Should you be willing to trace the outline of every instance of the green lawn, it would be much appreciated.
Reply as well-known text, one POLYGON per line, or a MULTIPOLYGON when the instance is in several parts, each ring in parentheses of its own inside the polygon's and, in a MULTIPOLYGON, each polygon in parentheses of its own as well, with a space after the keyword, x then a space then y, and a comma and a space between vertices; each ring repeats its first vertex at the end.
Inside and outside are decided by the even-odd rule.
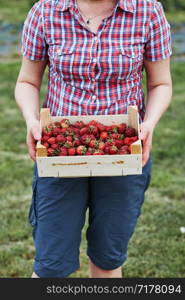
MULTIPOLYGON (((185 160, 185 132, 184 128, 185 112, 184 107, 185 103, 184 78, 185 63, 177 64, 172 63, 172 68, 174 87, 174 94, 171 106, 161 120, 155 131, 153 150, 153 159, 154 163, 152 181, 143 206, 143 212, 139 220, 138 225, 129 246, 129 258, 123 268, 123 275, 127 277, 185 277, 185 235, 181 234, 179 228, 185 225, 185 180, 183 164, 185 160)), ((31 227, 26 220, 31 199, 32 162, 28 157, 25 142, 25 125, 20 112, 16 106, 14 98, 14 87, 20 65, 19 61, 0 65, 0 184, 0 277, 30 277, 34 255, 34 250, 31 233, 31 227)), ((81 245, 81 269, 69 277, 88 277, 88 260, 86 253, 85 231, 87 227, 87 219, 83 231, 83 237, 81 245)), ((42 98, 46 86, 45 82, 42 94, 42 98)))

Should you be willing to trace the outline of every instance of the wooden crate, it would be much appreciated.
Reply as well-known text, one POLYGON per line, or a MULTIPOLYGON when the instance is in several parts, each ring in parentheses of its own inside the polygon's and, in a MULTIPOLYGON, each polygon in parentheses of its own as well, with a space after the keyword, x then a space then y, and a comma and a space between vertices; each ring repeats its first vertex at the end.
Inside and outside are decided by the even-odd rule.
MULTIPOLYGON (((123 155, 77 156, 65 156, 47 157, 47 149, 39 142, 37 142, 37 154, 36 158, 38 169, 38 175, 41 177, 78 177, 101 176, 117 176, 138 174, 142 174, 142 150, 141 141, 139 140, 131 145, 131 154, 127 155, 123 155)), ((77 116, 50 116, 50 110, 46 108, 41 110, 40 119, 41 128, 48 125, 52 122, 59 121, 64 118, 68 118, 71 123, 81 120, 86 123, 94 119, 106 125, 125 123, 129 126, 135 128, 139 136, 139 119, 137 106, 129 106, 128 110, 128 114, 110 115, 91 115, 83 116, 85 115, 77 116)))

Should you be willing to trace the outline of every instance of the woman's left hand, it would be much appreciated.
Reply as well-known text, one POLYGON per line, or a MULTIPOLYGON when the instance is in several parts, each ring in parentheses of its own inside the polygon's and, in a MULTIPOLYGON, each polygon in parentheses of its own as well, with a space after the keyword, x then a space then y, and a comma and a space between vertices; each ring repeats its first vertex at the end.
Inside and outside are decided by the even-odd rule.
POLYGON ((143 142, 142 153, 142 166, 144 167, 149 158, 150 152, 152 148, 152 140, 154 127, 149 123, 151 122, 145 121, 144 122, 140 124, 140 138, 143 142))

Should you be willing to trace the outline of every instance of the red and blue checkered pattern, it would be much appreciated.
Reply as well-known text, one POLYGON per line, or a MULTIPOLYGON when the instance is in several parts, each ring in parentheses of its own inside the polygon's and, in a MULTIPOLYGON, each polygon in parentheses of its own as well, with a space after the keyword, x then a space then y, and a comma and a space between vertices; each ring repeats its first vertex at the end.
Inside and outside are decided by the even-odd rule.
POLYGON ((49 71, 48 76, 48 92, 43 106, 50 108, 52 115, 86 115, 109 114, 118 114, 127 113, 128 105, 137 105, 142 120, 145 111, 144 94, 142 83, 143 63, 144 59, 152 61, 157 61, 165 59, 171 55, 171 39, 170 26, 167 21, 161 4, 154 0, 119 0, 112 15, 103 20, 96 34, 92 33, 85 25, 77 7, 76 0, 41 0, 34 5, 30 11, 25 21, 22 36, 22 54, 31 60, 48 60, 49 71))

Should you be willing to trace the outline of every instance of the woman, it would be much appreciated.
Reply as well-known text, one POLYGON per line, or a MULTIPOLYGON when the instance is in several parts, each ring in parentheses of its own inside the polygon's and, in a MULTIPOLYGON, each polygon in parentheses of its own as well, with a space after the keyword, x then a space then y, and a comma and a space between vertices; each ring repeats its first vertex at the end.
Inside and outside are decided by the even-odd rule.
POLYGON ((166 20, 161 4, 154 0, 42 0, 34 5, 30 11, 25 22, 22 37, 22 48, 23 60, 16 86, 15 95, 17 103, 21 109, 27 125, 27 141, 30 157, 35 161, 35 141, 40 139, 39 122, 39 94, 44 70, 48 64, 48 92, 43 107, 49 107, 53 115, 110 114, 127 113, 128 105, 133 104, 138 106, 140 117, 140 135, 143 142, 143 174, 125 176, 77 178, 38 178, 36 163, 34 168, 33 191, 33 198, 29 218, 34 228, 33 234, 36 248, 36 252, 33 277, 65 277, 79 268, 79 249, 81 237, 81 233, 85 220, 86 209, 89 208, 89 224, 86 234, 88 244, 87 251, 90 261, 91 277, 121 277, 121 267, 128 257, 127 249, 129 241, 134 231, 144 198, 144 194, 150 182, 151 164, 150 153, 154 128, 169 105, 171 99, 172 89, 170 70, 171 41, 169 24, 166 20), (147 104, 145 108, 142 84, 142 70, 146 69, 147 79, 147 104))

